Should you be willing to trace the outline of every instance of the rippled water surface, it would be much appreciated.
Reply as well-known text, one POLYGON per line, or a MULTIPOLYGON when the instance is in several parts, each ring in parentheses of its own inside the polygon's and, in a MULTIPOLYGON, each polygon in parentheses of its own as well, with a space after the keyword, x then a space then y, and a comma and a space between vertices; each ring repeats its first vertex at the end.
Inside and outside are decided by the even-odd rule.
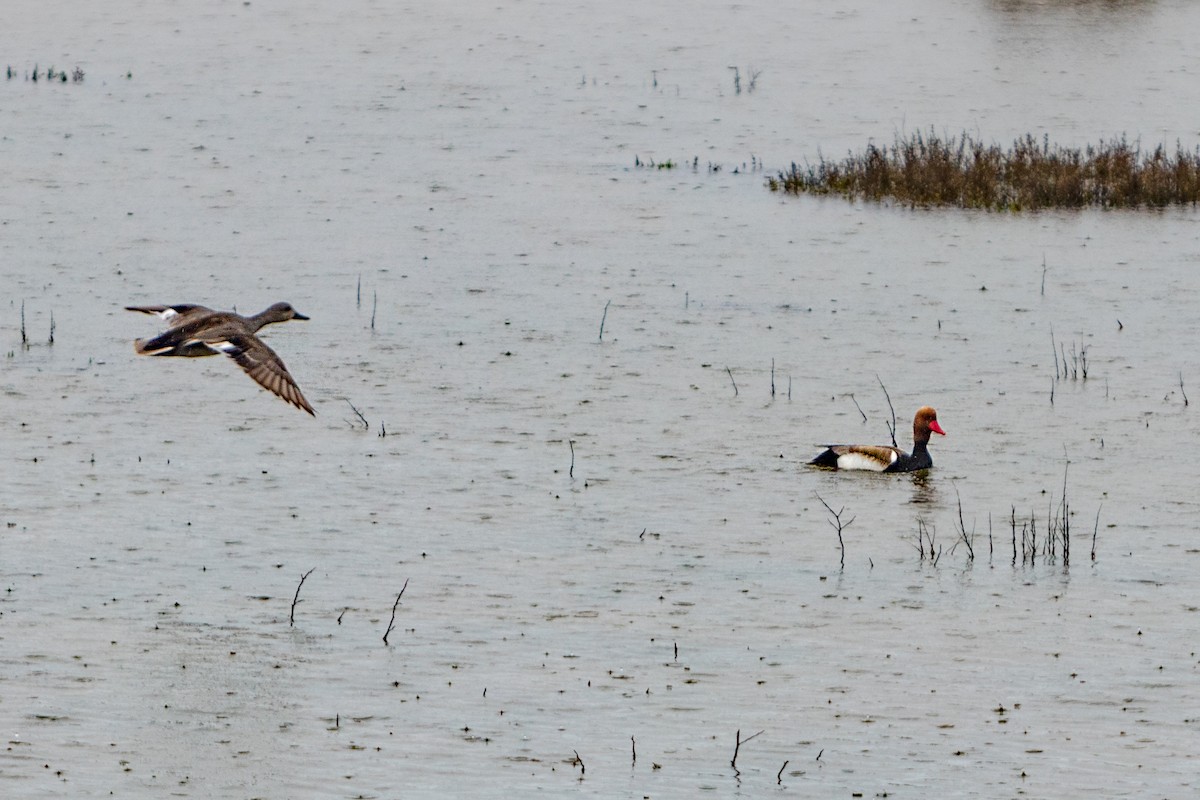
POLYGON ((770 194, 764 177, 790 164, 928 127, 1004 141, 1027 132, 1072 146, 1124 134, 1148 144, 1197 141, 1200 10, 1188 3, 647 4, 214 2, 73 4, 47 0, 6 10, 0 53, 16 75, 0 84, 0 353, 0 584, 0 794, 6 797, 434 797, 592 796, 1191 797, 1200 735, 1195 477, 1187 454, 1197 443, 1200 394, 1200 228, 1196 211, 1003 215, 902 209, 770 194), (317 410, 315 420, 262 391, 225 359, 139 359, 130 345, 157 325, 123 305, 192 302, 249 312, 286 299, 312 318, 264 330, 317 410), (935 404, 943 428, 927 476, 814 472, 803 464, 827 441, 887 442, 890 415, 880 380, 894 402, 902 445, 915 407, 935 404), (1048 528, 1060 520, 1065 485, 1071 549, 1046 551, 1048 528), (49 67, 85 70, 83 83, 45 81, 49 67))

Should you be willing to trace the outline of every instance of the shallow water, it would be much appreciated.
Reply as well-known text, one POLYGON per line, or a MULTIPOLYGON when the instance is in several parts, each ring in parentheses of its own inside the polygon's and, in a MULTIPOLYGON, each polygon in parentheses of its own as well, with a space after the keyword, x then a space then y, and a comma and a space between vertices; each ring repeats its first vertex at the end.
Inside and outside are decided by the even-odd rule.
POLYGON ((1023 3, 694 8, 692 4, 606 6, 603 12, 524 3, 438 5, 211 3, 192 10, 131 2, 96 10, 43 1, 6 16, 0 51, 17 70, 83 67, 83 84, 2 83, 6 184, 0 195, 4 415, 0 499, 0 791, 6 796, 356 797, 565 795, 660 797, 759 795, 1181 797, 1194 793, 1197 716, 1195 479, 1179 467, 1200 426, 1184 392, 1200 400, 1197 212, 1004 215, 898 209, 771 195, 765 173, 928 125, 1004 139, 1029 132, 1071 145, 1124 133, 1150 143, 1196 140, 1196 8, 1180 3, 1023 3), (121 310, 126 303, 195 302, 252 312, 282 298, 313 318, 265 331, 319 413, 314 420, 261 391, 224 360, 135 359, 130 343, 156 323, 121 310), (915 407, 932 402, 949 436, 932 443, 936 468, 925 477, 832 474, 803 467, 822 441, 887 441, 881 379, 895 404, 902 445, 915 407), (1013 557, 1011 515, 1044 531, 1061 498, 1065 472, 1072 517, 1071 559, 1013 557), (1055 347, 1088 349, 1089 376, 1055 381, 1055 347), (844 558, 819 497, 844 513, 844 558), (918 530, 933 534, 937 563, 918 554, 918 530), (956 533, 960 503, 975 559, 956 533))

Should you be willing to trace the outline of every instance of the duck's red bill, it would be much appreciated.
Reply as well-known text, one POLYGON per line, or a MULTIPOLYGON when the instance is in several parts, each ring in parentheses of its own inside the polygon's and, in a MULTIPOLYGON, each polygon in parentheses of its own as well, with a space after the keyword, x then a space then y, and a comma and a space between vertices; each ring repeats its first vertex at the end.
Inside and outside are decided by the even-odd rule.
POLYGON ((941 428, 937 420, 932 420, 930 423, 930 430, 941 435, 946 435, 945 431, 941 428))

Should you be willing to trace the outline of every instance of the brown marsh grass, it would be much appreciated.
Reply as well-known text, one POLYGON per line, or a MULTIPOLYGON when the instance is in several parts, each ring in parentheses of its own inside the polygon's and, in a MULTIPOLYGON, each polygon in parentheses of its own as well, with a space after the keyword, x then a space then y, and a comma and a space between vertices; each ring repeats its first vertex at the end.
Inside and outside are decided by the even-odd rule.
POLYGON ((1079 149, 1050 144, 1047 136, 1039 143, 1031 134, 1016 140, 1007 151, 996 144, 986 145, 965 133, 957 137, 941 137, 932 132, 896 139, 891 147, 869 144, 865 151, 836 162, 821 158, 815 166, 792 164, 789 170, 767 179, 770 190, 799 194, 837 194, 853 200, 889 201, 910 206, 948 206, 1013 211, 1049 208, 1128 208, 1194 204, 1200 199, 1200 147, 1188 152, 1177 141, 1174 154, 1161 145, 1150 151, 1143 151, 1138 143, 1129 143, 1124 137, 1079 149))

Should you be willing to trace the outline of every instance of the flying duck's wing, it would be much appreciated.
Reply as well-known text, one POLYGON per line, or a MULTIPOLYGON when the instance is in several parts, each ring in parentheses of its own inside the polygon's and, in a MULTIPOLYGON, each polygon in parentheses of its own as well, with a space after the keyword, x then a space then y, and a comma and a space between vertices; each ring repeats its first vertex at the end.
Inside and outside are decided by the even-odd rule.
POLYGON ((315 412, 303 395, 300 389, 277 354, 256 336, 242 332, 234 332, 204 338, 204 344, 229 356, 255 381, 284 400, 314 416, 315 412))
POLYGON ((210 309, 199 305, 189 304, 174 305, 126 306, 126 310, 157 316, 174 328, 191 320, 207 314, 215 313, 210 309))

